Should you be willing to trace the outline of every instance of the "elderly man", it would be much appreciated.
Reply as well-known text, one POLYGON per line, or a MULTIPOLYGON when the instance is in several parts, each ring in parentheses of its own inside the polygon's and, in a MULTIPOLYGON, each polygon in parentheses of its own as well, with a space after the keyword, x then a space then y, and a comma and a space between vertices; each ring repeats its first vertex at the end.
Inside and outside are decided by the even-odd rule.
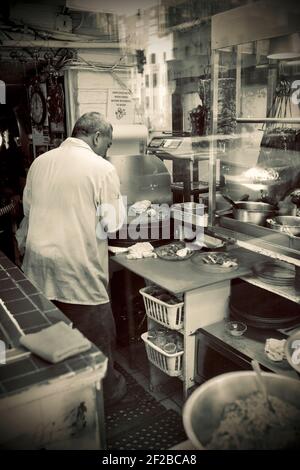
POLYGON ((24 213, 29 219, 29 223, 23 269, 30 280, 67 315, 76 327, 108 356, 108 371, 104 383, 105 405, 113 404, 126 394, 126 385, 124 377, 115 370, 113 364, 113 353, 116 331, 108 294, 108 254, 106 233, 117 231, 123 224, 125 212, 120 193, 120 183, 115 169, 104 157, 112 142, 112 126, 98 112, 89 112, 80 117, 74 127, 71 138, 67 138, 59 147, 43 154, 34 161, 29 170, 23 197, 24 213), (100 209, 105 206, 105 211, 100 209))

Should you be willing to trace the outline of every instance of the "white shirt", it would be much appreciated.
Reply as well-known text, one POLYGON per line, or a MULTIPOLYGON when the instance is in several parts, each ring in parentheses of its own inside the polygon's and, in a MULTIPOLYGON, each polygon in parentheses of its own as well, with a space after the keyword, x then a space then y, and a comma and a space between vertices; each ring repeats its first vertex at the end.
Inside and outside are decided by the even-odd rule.
POLYGON ((38 286, 48 299, 57 300, 68 303, 92 305, 108 303, 109 299, 107 291, 108 279, 108 260, 107 239, 98 239, 96 233, 103 233, 103 226, 107 232, 117 231, 123 224, 125 212, 120 193, 120 183, 116 170, 108 161, 94 153, 88 144, 78 138, 67 138, 59 147, 40 156, 34 161, 29 170, 23 196, 24 214, 29 217, 29 223, 23 267, 24 272, 33 283, 38 286), (102 204, 111 204, 112 210, 116 208, 116 217, 111 217, 107 210, 104 215, 98 207, 102 204), (101 226, 99 222, 99 215, 101 215, 101 226))

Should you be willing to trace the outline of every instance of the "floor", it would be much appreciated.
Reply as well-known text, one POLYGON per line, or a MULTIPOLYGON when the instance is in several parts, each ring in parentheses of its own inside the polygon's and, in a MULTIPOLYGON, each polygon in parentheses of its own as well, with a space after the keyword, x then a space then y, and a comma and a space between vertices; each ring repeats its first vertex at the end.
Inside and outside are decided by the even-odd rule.
POLYGON ((150 367, 155 367, 150 365, 147 357, 144 344, 143 342, 136 342, 131 346, 132 350, 132 361, 130 361, 129 348, 124 346, 118 346, 116 353, 116 360, 138 383, 158 402, 167 409, 171 409, 182 415, 183 397, 183 385, 181 380, 177 378, 172 378, 165 384, 160 386, 158 390, 153 390, 150 384, 150 367))

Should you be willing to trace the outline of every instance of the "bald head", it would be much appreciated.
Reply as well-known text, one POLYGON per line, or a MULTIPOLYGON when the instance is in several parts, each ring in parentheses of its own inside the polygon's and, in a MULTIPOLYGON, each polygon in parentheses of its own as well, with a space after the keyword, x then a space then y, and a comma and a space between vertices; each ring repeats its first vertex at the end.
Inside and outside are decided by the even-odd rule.
POLYGON ((72 137, 78 138, 88 143, 95 153, 104 157, 106 153, 112 142, 112 125, 105 119, 103 115, 97 112, 90 112, 82 115, 76 122, 73 129, 72 133, 72 137))

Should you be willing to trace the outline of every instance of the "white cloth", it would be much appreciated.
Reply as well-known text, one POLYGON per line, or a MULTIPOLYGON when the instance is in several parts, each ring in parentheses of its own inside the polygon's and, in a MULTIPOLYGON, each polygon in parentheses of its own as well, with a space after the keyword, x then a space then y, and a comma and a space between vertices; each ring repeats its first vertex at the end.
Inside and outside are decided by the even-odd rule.
POLYGON ((129 254, 125 256, 127 257, 127 259, 133 260, 137 259, 148 258, 157 258, 156 252, 155 254, 154 251, 154 247, 148 242, 141 242, 133 245, 128 249, 129 254))
POLYGON ((110 232, 117 231, 123 224, 125 212, 120 193, 120 183, 115 168, 107 161, 94 153, 88 144, 77 138, 68 138, 59 147, 40 156, 34 161, 29 170, 23 196, 24 214, 29 217, 29 224, 23 268, 29 279, 40 288, 47 298, 68 303, 91 305, 108 303, 109 299, 107 292, 108 276, 108 260, 107 239, 97 238, 96 232, 110 232), (112 210, 109 214, 106 207, 103 212, 98 208, 111 203, 112 210), (110 216, 116 209, 116 217, 110 216), (99 225, 99 213, 101 222, 99 225))
POLYGON ((62 361, 81 352, 87 351, 91 346, 90 341, 85 338, 79 330, 73 329, 63 322, 58 322, 58 323, 42 330, 38 333, 28 334, 20 337, 20 343, 32 352, 50 362, 55 363, 62 361))
POLYGON ((129 215, 137 215, 145 212, 151 205, 151 201, 149 200, 141 200, 143 201, 138 201, 133 204, 129 209, 129 215))
POLYGON ((128 250, 128 248, 121 247, 109 246, 108 245, 108 249, 112 254, 116 255, 126 253, 128 250))
POLYGON ((265 352, 269 359, 276 362, 282 361, 285 357, 285 347, 286 341, 285 339, 281 340, 276 339, 272 338, 270 338, 266 340, 265 347, 265 352))

